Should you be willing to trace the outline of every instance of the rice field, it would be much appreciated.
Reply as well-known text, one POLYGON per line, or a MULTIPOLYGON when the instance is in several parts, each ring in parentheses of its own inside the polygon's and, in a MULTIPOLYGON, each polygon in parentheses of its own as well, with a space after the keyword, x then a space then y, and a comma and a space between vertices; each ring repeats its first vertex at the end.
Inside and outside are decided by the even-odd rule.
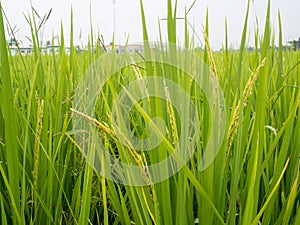
POLYGON ((73 43, 73 22, 70 28, 61 27, 59 53, 41 54, 34 12, 28 21, 32 31, 33 55, 13 55, 7 47, 2 9, 0 15, 0 214, 0 224, 77 224, 81 225, 96 224, 236 224, 300 224, 300 195, 299 174, 300 138, 300 51, 283 50, 281 19, 278 12, 279 30, 279 41, 275 42, 270 17, 270 0, 265 20, 265 29, 262 35, 255 33, 255 49, 249 53, 247 43, 249 0, 238 52, 229 49, 227 28, 224 37, 224 46, 222 52, 212 52, 209 40, 209 19, 203 28, 204 50, 196 49, 185 18, 185 50, 176 46, 176 7, 168 0, 168 43, 166 47, 161 41, 154 49, 149 41, 142 0, 140 0, 144 42, 144 52, 131 54, 104 53, 95 35, 91 32, 87 50, 78 53, 73 43), (64 29, 70 30, 70 53, 66 55, 64 29), (174 157, 172 162, 166 166, 150 167, 164 160, 174 157), (134 174, 125 164, 137 169, 134 174), (99 144, 103 151, 96 151, 99 144), (207 154, 212 149, 214 155, 207 154))

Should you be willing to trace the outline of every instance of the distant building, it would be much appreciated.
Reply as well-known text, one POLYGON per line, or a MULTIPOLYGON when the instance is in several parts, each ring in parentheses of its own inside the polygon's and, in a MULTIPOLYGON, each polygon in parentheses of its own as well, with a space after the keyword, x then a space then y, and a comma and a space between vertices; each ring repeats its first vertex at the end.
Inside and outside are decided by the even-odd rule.
POLYGON ((144 51, 144 46, 142 45, 137 44, 135 45, 131 44, 133 45, 128 45, 124 47, 124 51, 126 51, 130 53, 136 52, 139 53, 143 53, 144 51))
POLYGON ((293 40, 288 42, 294 51, 295 50, 300 50, 300 36, 298 40, 293 40))
POLYGON ((20 47, 20 54, 23 55, 29 55, 33 53, 33 47, 29 46, 30 47, 20 47))
POLYGON ((139 53, 143 53, 144 51, 144 46, 139 44, 130 44, 125 46, 119 45, 110 45, 112 44, 105 46, 106 51, 108 52, 112 52, 113 50, 118 54, 126 52, 127 53, 132 53, 136 52, 139 53))
POLYGON ((12 38, 9 40, 7 40, 7 44, 11 47, 16 47, 18 43, 16 39, 12 38))
MULTIPOLYGON (((118 54, 127 53, 131 54, 132 53, 138 53, 142 54, 144 51, 144 45, 142 44, 135 44, 121 45, 117 45, 109 44, 111 45, 103 46, 101 47, 101 51, 109 53, 114 52, 118 54)), ((12 39, 7 41, 7 48, 9 49, 10 53, 12 56, 21 55, 29 55, 33 54, 34 50, 33 46, 20 46, 16 40, 12 39)), ((41 54, 45 55, 58 54, 60 51, 61 46, 57 45, 53 45, 48 40, 45 45, 40 47, 40 50, 41 54)), ((64 47, 65 53, 70 56, 71 51, 71 47, 64 47)), ((82 51, 79 46, 74 46, 76 52, 78 53, 82 52, 82 51)), ((96 53, 96 49, 94 49, 93 52, 96 53)), ((150 46, 151 49, 155 46, 150 46)))
POLYGON ((50 55, 54 50, 54 53, 58 53, 59 51, 60 46, 56 45, 53 46, 48 44, 49 45, 44 46, 41 48, 42 52, 42 54, 46 54, 50 55))
MULTIPOLYGON (((19 54, 24 56, 25 55, 30 55, 32 54, 34 50, 33 46, 20 46, 16 40, 15 39, 11 39, 7 41, 7 47, 9 50, 11 55, 14 56, 15 56, 19 54)), ((41 47, 40 48, 41 54, 47 54, 49 55, 53 53, 54 52, 55 54, 59 53, 60 46, 58 45, 56 45, 52 46, 52 44, 48 42, 47 43, 45 46, 41 47)), ((64 48, 67 55, 69 55, 71 51, 70 47, 66 47, 64 48)), ((80 49, 79 46, 76 46, 75 48, 76 52, 79 52, 80 49)))
POLYGON ((18 44, 16 39, 12 38, 9 40, 7 40, 7 44, 10 50, 12 55, 16 55, 18 51, 18 44))

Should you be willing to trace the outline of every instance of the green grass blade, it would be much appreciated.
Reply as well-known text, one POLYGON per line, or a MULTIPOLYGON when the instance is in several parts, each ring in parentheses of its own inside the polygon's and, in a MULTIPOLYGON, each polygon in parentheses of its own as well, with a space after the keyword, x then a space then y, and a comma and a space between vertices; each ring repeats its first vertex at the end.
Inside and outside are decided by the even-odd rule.
MULTIPOLYGON (((7 161, 8 177, 9 183, 11 187, 11 191, 13 196, 13 200, 17 211, 20 209, 20 188, 19 190, 20 172, 18 167, 19 161, 19 147, 17 143, 18 140, 17 135, 17 123, 15 115, 13 88, 12 86, 11 73, 9 65, 6 40, 2 14, 2 6, 0 2, 0 43, 1 71, 1 79, 2 83, 0 88, 2 89, 0 98, 2 115, 3 115, 5 131, 5 145, 7 161)), ((21 222, 20 217, 17 221, 21 222)), ((19 216, 15 215, 14 219, 19 216)), ((14 209, 15 214, 17 212, 14 209)))
POLYGON ((254 225, 259 223, 259 220, 263 213, 266 208, 267 208, 268 204, 271 200, 276 191, 279 186, 285 172, 287 168, 287 167, 289 164, 290 159, 288 159, 282 171, 281 170, 281 174, 274 187, 270 193, 270 194, 266 200, 264 204, 261 208, 260 210, 254 219, 251 224, 254 225))

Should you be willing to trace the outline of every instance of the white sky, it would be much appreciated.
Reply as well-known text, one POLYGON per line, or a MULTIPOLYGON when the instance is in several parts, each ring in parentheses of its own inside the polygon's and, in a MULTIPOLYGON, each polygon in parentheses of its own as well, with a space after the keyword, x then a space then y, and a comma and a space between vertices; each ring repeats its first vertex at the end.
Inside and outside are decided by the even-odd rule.
MULTIPOLYGON (((209 11, 210 37, 211 43, 214 49, 219 49, 224 41, 225 26, 224 25, 226 16, 228 21, 229 41, 234 47, 238 47, 241 37, 247 3, 247 0, 198 0, 188 17, 191 24, 194 24, 197 34, 203 39, 201 35, 201 28, 205 21, 205 14, 207 7, 209 11)), ((76 0, 32 0, 32 4, 41 16, 48 12, 52 7, 52 13, 49 20, 46 24, 43 41, 51 40, 53 34, 56 35, 60 33, 60 20, 64 24, 65 38, 69 39, 70 16, 71 6, 73 7, 74 17, 74 38, 76 43, 85 45, 90 31, 90 1, 76 0), (79 40, 80 33, 83 34, 79 40)), ((130 36, 129 43, 142 42, 142 33, 141 16, 139 4, 139 0, 115 0, 116 4, 116 27, 115 42, 118 44, 124 44, 128 35, 130 36)), ((283 29, 283 37, 284 43, 290 40, 300 38, 300 11, 300 0, 271 0, 271 4, 272 8, 271 12, 272 24, 276 37, 278 36, 278 10, 280 10, 283 29)), ((114 13, 113 0, 92 0, 92 16, 94 33, 98 31, 104 36, 106 44, 110 43, 114 29, 114 13)), ((25 36, 30 36, 30 29, 24 17, 30 13, 30 0, 0 0, 9 20, 11 26, 17 26, 17 38, 28 44, 26 40, 25 36)), ((152 41, 158 40, 158 24, 159 18, 165 18, 167 11, 167 0, 143 0, 149 34, 152 41)), ((251 2, 249 22, 249 45, 253 45, 253 41, 255 21, 255 15, 257 15, 260 32, 263 32, 265 13, 266 15, 267 0, 255 0, 251 2)), ((178 10, 177 17, 183 17, 185 5, 188 9, 194 0, 178 0, 178 10)), ((183 20, 178 20, 178 38, 183 43, 183 20)), ((165 21, 160 21, 162 29, 166 35, 167 26, 165 21)))

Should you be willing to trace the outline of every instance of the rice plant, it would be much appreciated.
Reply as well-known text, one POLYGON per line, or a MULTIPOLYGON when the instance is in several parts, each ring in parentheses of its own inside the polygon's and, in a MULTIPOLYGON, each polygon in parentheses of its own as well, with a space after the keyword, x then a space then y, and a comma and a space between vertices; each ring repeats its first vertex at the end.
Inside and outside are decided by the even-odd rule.
POLYGON ((6 43, 2 6, 0 16, 0 195, 0 224, 183 224, 300 224, 299 193, 300 122, 300 52, 283 48, 281 18, 278 12, 279 41, 275 44, 270 15, 271 1, 268 2, 263 35, 254 33, 256 47, 252 53, 247 50, 248 17, 250 4, 249 0, 238 52, 229 49, 227 23, 225 24, 224 45, 222 52, 212 52, 209 39, 209 12, 203 30, 204 50, 199 51, 193 47, 195 43, 189 31, 189 24, 185 17, 185 50, 177 46, 177 5, 167 0, 168 12, 167 16, 168 44, 158 43, 155 51, 149 40, 143 4, 140 0, 144 52, 131 54, 105 53, 100 45, 94 43, 95 36, 92 26, 87 50, 77 53, 73 39, 73 21, 70 28, 70 55, 66 54, 64 28, 61 23, 60 48, 58 53, 52 50, 51 54, 42 54, 34 11, 26 17, 32 33, 31 39, 34 50, 32 55, 12 55, 6 43), (181 146, 184 151, 194 153, 187 156, 175 154, 175 163, 166 169, 148 170, 149 166, 162 161, 174 153, 177 146, 181 146), (114 162, 120 162, 140 168, 138 174, 121 173, 118 164, 105 163, 107 153, 114 162), (189 76, 184 71, 200 70, 204 74, 208 73, 216 83, 204 76, 201 85, 197 84, 195 77, 189 76), (94 73, 106 71, 113 72, 110 77, 100 76, 86 81, 87 71, 94 73), (92 129, 93 135, 100 138, 100 142, 79 142, 86 139, 86 129, 92 129), (219 149, 215 158, 204 157, 207 146, 219 149), (95 88, 99 81, 102 85, 101 90, 97 95, 90 95, 86 87, 95 88), (145 145, 139 145, 131 141, 130 134, 139 139, 149 140, 145 145), (131 63, 115 71, 108 66, 121 64, 124 59, 131 63), (100 143, 106 152, 85 152, 100 143), (75 105, 84 97, 96 105, 75 105), (220 134, 222 140, 209 141, 212 134, 220 134), (214 123, 219 116, 224 116, 224 126, 214 123), (190 59, 193 55, 202 62, 201 66, 190 59), (216 86, 220 87, 224 100, 215 91, 216 86), (152 145, 151 151, 138 151, 137 147, 144 149, 152 145), (151 173, 155 173, 159 181, 153 182, 151 173), (99 60, 107 66, 97 67, 99 60), (76 130, 82 122, 87 126, 76 130), (203 164, 204 159, 211 160, 210 164, 203 164), (182 139, 182 135, 187 135, 190 139, 182 139), (183 129, 187 124, 192 130, 183 129), (176 93, 172 87, 182 90, 176 93), (178 162, 183 162, 177 171, 178 162), (134 182, 144 182, 140 186, 134 182), (88 115, 90 108, 94 113, 88 115), (138 92, 142 98, 138 100, 138 92), (180 68, 170 62, 175 62, 180 68))

